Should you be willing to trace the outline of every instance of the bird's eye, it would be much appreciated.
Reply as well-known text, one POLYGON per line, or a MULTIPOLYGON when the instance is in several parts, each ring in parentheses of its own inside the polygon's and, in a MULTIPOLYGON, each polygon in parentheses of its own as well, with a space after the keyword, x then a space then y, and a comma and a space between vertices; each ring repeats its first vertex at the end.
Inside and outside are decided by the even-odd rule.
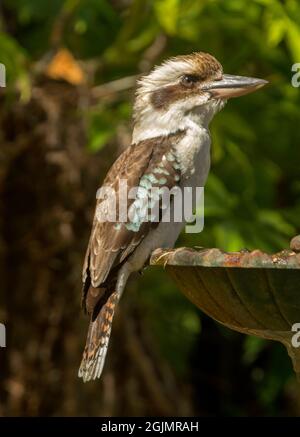
POLYGON ((186 74, 184 75, 183 75, 181 79, 181 83, 186 87, 190 87, 194 86, 194 85, 199 79, 199 77, 195 75, 186 74))

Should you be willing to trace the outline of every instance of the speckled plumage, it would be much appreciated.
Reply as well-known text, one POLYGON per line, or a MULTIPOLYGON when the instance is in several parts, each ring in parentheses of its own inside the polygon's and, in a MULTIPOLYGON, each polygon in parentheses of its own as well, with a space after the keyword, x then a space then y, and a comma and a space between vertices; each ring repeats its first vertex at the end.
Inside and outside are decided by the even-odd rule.
MULTIPOLYGON (((100 377, 103 367, 108 345, 114 311, 131 273, 142 269, 154 249, 161 247, 173 247, 184 224, 184 219, 177 222, 171 217, 170 223, 164 220, 169 211, 162 208, 160 190, 180 188, 204 186, 208 175, 210 164, 210 143, 209 124, 216 112, 223 108, 226 100, 217 97, 218 92, 209 92, 208 84, 222 80, 222 65, 211 55, 200 52, 189 55, 172 58, 165 62, 139 81, 134 108, 134 125, 132 145, 128 147, 112 166, 102 184, 118 192, 120 179, 126 180, 128 188, 137 187, 137 196, 129 201, 126 207, 132 218, 130 221, 99 221, 101 213, 112 209, 114 203, 110 199, 107 204, 97 202, 93 225, 83 269, 83 306, 91 317, 87 341, 78 375, 86 381, 100 377), (145 198, 149 198, 151 206, 158 206, 151 220, 144 221, 147 210, 144 205, 145 198), (191 82, 186 75, 193 75, 191 82), (150 190, 154 188, 158 189, 155 194, 150 190)), ((123 205, 118 205, 119 212, 123 205)))

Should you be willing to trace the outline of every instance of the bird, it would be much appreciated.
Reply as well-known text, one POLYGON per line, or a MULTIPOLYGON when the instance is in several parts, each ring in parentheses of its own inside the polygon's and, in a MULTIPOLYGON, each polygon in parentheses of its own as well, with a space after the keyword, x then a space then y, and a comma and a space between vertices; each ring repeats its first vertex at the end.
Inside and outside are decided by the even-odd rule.
MULTIPOLYGON (((168 59, 138 80, 133 111, 133 125, 132 142, 116 160, 106 175, 102 187, 108 187, 118 195, 121 181, 126 181, 128 188, 137 187, 138 193, 145 192, 148 196, 152 188, 165 188, 204 187, 210 168, 210 156, 211 142, 209 125, 215 114, 223 108, 228 99, 248 94, 257 90, 265 85, 268 81, 257 78, 224 74, 221 63, 212 55, 204 52, 196 52, 186 55, 179 55, 168 59)), ((140 206, 141 196, 137 195, 126 207, 128 212, 133 211, 132 220, 100 220, 99 212, 107 211, 113 205, 98 198, 90 237, 83 267, 82 307, 90 317, 87 339, 78 375, 85 382, 99 378, 102 372, 107 352, 115 310, 131 274, 142 270, 147 263, 153 251, 158 248, 172 248, 185 224, 184 219, 176 222, 163 220, 164 211, 160 205, 155 220, 145 220, 145 210, 140 206)), ((151 198, 154 204, 159 204, 161 198, 151 198)))

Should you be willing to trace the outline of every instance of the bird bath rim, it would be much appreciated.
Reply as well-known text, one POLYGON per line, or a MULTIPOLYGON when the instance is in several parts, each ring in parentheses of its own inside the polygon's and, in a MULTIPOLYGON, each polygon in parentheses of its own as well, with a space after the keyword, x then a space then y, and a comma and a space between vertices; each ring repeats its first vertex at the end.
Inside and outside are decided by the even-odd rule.
POLYGON ((290 249, 286 249, 280 252, 273 254, 268 254, 259 250, 250 251, 245 249, 237 252, 228 252, 215 248, 196 248, 182 247, 175 249, 156 249, 153 253, 150 260, 150 265, 164 265, 191 266, 214 267, 239 268, 257 268, 280 269, 300 269, 300 254, 290 249))

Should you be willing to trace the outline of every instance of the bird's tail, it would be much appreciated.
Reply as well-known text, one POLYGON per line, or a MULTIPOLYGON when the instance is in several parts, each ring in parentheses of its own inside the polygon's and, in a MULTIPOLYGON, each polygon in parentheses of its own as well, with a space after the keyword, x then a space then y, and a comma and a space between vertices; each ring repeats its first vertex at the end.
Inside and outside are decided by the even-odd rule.
POLYGON ((100 377, 103 369, 109 341, 115 308, 119 300, 119 293, 115 291, 110 296, 102 308, 95 320, 90 322, 87 338, 85 349, 84 349, 82 361, 79 369, 78 376, 83 379, 84 382, 90 381, 100 377))

